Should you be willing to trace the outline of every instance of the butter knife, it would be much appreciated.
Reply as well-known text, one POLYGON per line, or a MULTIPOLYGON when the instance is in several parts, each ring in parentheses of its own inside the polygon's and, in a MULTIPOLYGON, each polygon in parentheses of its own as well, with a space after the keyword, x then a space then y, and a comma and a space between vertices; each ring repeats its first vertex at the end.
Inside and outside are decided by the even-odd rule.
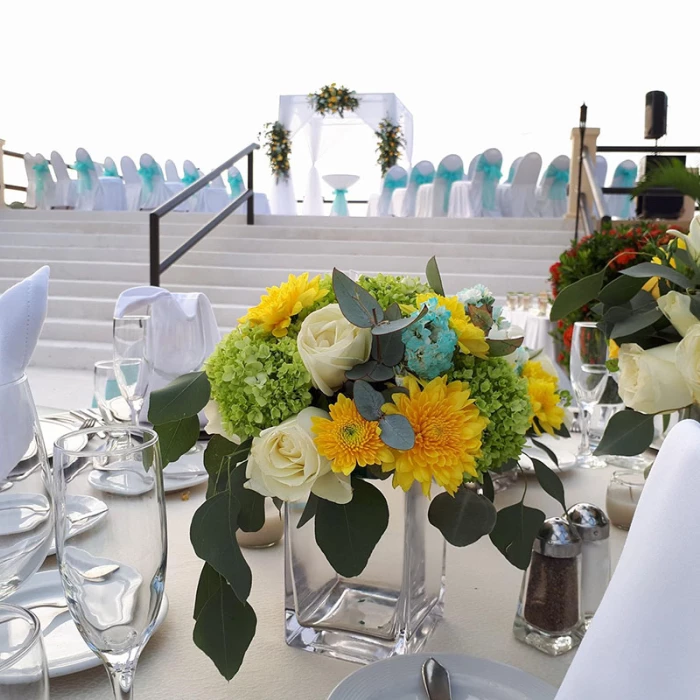
POLYGON ((430 658, 423 664, 422 671, 422 676, 425 689, 429 700, 452 700, 449 675, 446 669, 438 662, 434 658, 430 658))

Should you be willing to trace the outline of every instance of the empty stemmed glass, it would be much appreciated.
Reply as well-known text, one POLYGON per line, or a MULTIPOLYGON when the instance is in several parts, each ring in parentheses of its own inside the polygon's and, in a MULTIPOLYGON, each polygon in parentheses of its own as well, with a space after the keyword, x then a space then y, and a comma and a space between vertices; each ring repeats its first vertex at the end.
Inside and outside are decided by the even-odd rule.
POLYGON ((602 397, 607 381, 608 371, 606 366, 607 350, 607 341, 604 334, 594 322, 578 322, 574 324, 570 365, 570 375, 573 389, 580 408, 581 441, 577 457, 577 466, 587 468, 601 468, 607 466, 606 461, 593 455, 590 444, 590 418, 592 410, 602 397))
POLYGON ((139 426, 139 415, 148 391, 151 370, 148 359, 148 328, 149 316, 126 316, 113 319, 113 327, 114 372, 120 392, 128 404, 131 412, 132 424, 139 426))
POLYGON ((167 551, 166 518, 160 455, 157 434, 151 430, 134 427, 101 426, 68 434, 57 441, 54 448, 54 496, 56 512, 56 542, 58 567, 70 613, 86 643, 102 660, 112 681, 115 700, 131 700, 134 676, 139 655, 153 632, 163 598, 167 551), (101 491, 100 497, 109 509, 109 517, 102 521, 100 527, 85 531, 68 539, 70 524, 66 503, 72 497, 94 494, 95 489, 101 491), (81 449, 71 448, 71 437, 85 435, 89 442, 81 449))

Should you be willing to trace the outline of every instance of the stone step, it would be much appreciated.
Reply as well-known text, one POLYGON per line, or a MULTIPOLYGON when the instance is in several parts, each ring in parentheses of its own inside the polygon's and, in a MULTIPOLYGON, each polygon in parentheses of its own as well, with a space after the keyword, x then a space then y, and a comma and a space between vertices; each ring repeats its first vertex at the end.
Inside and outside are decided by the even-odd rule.
POLYGON ((112 356, 112 342, 85 342, 73 340, 51 340, 41 338, 38 343, 32 356, 31 365, 45 367, 54 367, 72 369, 89 369, 93 367, 95 362, 102 360, 109 360, 112 356))

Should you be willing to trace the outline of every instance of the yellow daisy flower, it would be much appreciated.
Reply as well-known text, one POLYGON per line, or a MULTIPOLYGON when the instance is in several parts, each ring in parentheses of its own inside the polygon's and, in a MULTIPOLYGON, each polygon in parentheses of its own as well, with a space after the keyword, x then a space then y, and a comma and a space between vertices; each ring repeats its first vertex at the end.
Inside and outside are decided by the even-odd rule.
POLYGON ((377 422, 365 420, 360 414, 354 402, 340 393, 336 403, 328 408, 332 418, 312 417, 312 431, 316 436, 314 440, 319 453, 331 461, 332 470, 349 476, 356 466, 389 465, 395 460, 391 451, 379 438, 381 431, 377 422))
POLYGON ((532 427, 538 435, 542 432, 539 428, 554 436, 554 431, 560 429, 564 420, 565 410, 560 404, 560 397, 556 389, 556 383, 546 379, 534 377, 528 380, 528 392, 533 412, 532 427))
POLYGON ((267 294, 262 296, 260 303, 250 309, 247 314, 239 319, 240 324, 247 322, 254 326, 261 326, 275 337, 283 337, 287 335, 289 326, 293 317, 325 296, 329 292, 319 287, 320 275, 309 281, 309 274, 304 272, 301 276, 289 275, 288 281, 277 287, 267 287, 267 294))
POLYGON ((410 395, 397 393, 392 396, 393 403, 383 406, 384 413, 405 415, 412 427, 415 435, 415 446, 409 450, 393 450, 395 459, 394 487, 399 486, 407 492, 416 480, 421 484, 424 494, 429 497, 432 479, 451 494, 455 493, 463 481, 464 472, 477 477, 476 460, 481 455, 482 435, 488 424, 488 419, 481 415, 470 394, 468 385, 458 381, 447 383, 447 377, 438 377, 428 382, 420 382, 411 376, 407 376, 404 383, 410 395))
POLYGON ((439 305, 451 311, 450 326, 456 333, 460 350, 465 354, 471 354, 483 359, 488 356, 489 348, 484 331, 473 324, 467 315, 464 306, 456 296, 445 297, 432 293, 418 294, 417 301, 419 306, 430 298, 437 298, 439 305))

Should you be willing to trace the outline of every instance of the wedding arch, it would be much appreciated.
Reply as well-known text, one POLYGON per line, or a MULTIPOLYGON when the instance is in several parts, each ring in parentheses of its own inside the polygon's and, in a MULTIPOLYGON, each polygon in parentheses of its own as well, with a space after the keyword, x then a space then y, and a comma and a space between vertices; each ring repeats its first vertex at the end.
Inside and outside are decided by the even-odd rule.
MULTIPOLYGON (((324 124, 331 121, 337 124, 341 122, 346 126, 367 126, 376 132, 382 120, 386 118, 401 126, 405 144, 405 156, 410 166, 412 159, 413 137, 413 116, 394 93, 356 93, 359 104, 353 111, 345 111, 342 117, 338 114, 321 115, 316 112, 307 95, 281 95, 279 102, 279 121, 290 133, 292 141, 305 128, 309 128, 309 149, 312 166, 308 174, 307 186, 302 207, 302 215, 324 215, 320 175, 316 167, 320 153, 322 129, 324 124)), ((289 177, 277 179, 273 186, 273 214, 296 214, 296 205, 292 174, 290 170, 289 177)))

